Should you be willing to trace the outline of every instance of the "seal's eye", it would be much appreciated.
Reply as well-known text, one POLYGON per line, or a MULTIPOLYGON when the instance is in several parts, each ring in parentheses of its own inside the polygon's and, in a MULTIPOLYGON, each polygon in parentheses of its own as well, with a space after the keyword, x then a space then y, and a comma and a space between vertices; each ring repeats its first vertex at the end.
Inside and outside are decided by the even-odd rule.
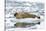
POLYGON ((18 14, 16 13, 13 15, 16 16, 18 14))

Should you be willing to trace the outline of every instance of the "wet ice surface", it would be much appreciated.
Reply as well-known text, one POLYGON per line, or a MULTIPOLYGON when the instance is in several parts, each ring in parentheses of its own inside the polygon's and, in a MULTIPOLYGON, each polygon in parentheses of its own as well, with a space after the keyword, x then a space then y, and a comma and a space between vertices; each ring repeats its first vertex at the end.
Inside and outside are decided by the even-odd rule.
POLYGON ((19 22, 28 22, 29 23, 31 22, 31 23, 37 23, 37 22, 40 22, 44 20, 43 18, 44 18, 44 4, 41 3, 30 3, 29 1, 28 3, 24 3, 22 2, 22 3, 20 2, 20 3, 19 2, 16 2, 15 1, 13 2, 13 1, 8 1, 6 2, 6 16, 5 17, 6 19, 5 19, 5 23, 6 23, 6 31, 15 31, 15 30, 22 30, 22 29, 35 29, 38 28, 40 25, 37 24, 31 27, 28 27, 28 28, 15 28, 14 24, 16 24, 16 22, 20 21, 19 22), (41 19, 37 19, 37 18, 33 19, 32 18, 26 18, 26 19, 16 19, 16 17, 14 17, 14 13, 16 12, 16 10, 24 10, 25 12, 31 12, 31 13, 35 14, 41 17, 41 19), (18 6, 18 4, 21 4, 21 6, 18 6), (22 7, 23 5, 24 4, 24 7, 22 7), (25 7, 25 4, 26 4, 26 7, 25 7), (11 2, 11 3, 10 2, 11 2), (23 3, 23 4, 22 3, 23 3), (16 6, 15 6, 16 5, 16 6), (35 21, 34 21, 35 20, 35 21))

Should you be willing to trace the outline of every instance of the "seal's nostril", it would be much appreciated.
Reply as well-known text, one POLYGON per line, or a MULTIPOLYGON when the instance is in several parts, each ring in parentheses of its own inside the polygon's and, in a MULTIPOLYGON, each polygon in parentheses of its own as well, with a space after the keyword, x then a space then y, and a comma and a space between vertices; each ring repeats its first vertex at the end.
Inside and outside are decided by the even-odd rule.
POLYGON ((16 13, 13 15, 16 16, 18 14, 16 13))
POLYGON ((16 16, 16 14, 13 15, 16 16))

